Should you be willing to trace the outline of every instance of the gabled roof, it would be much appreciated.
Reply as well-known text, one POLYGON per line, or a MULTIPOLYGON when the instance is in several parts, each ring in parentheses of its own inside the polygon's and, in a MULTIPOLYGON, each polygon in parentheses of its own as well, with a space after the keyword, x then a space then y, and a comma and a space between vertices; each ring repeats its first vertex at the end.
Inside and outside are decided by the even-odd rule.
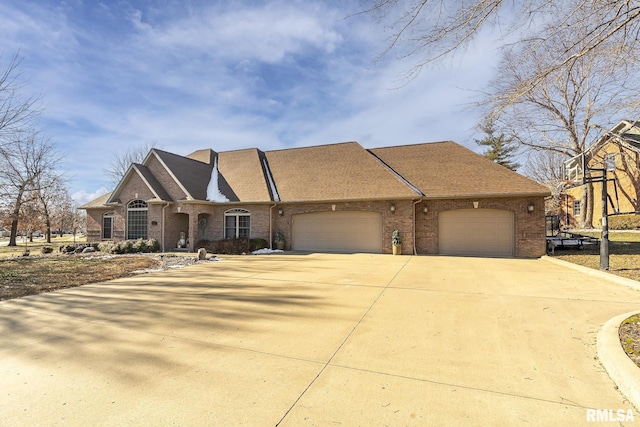
POLYGON ((594 144, 586 151, 587 156, 592 156, 601 148, 606 144, 613 139, 615 142, 640 153, 640 122, 627 120, 622 120, 608 132, 606 133, 594 144), (612 137, 614 133, 618 137, 612 137))
POLYGON ((254 148, 250 149, 240 150, 219 153, 218 158, 219 184, 221 192, 231 201, 256 202, 266 202, 274 200, 269 189, 267 174, 263 163, 264 153, 254 148))
POLYGON ((349 142, 336 144, 271 151, 265 152, 281 201, 361 200, 420 197, 420 195, 413 190, 356 142, 349 142))
POLYGON ((543 195, 549 194, 549 190, 536 182, 493 162, 478 154, 458 144, 449 141, 445 142, 388 147, 368 150, 378 157, 419 190, 428 198, 473 197, 543 195))
POLYGON ((153 155, 157 158, 181 189, 185 192, 187 200, 206 200, 206 192, 213 164, 208 163, 153 148, 143 163, 147 163, 149 157, 153 155))
MULTIPOLYGON (((197 151, 185 157, 155 149, 151 150, 144 163, 155 157, 183 192, 188 200, 206 200, 209 181, 216 164, 219 191, 231 202, 312 202, 350 200, 381 200, 429 198, 490 197, 549 195, 549 189, 453 142, 443 142, 389 147, 366 150, 356 142, 343 143, 263 152, 255 148, 217 153, 211 149, 197 151)), ((133 164, 114 192, 87 204, 83 208, 103 207, 107 204, 116 202, 119 193, 131 174, 138 174, 154 195, 153 201, 172 201, 170 196, 146 165, 133 164)))
POLYGON ((119 195, 122 189, 126 183, 133 174, 137 174, 142 180, 158 201, 172 201, 170 196, 147 167, 143 165, 134 163, 130 167, 116 188, 111 194, 109 198, 106 200, 105 204, 109 204, 116 203, 119 195))

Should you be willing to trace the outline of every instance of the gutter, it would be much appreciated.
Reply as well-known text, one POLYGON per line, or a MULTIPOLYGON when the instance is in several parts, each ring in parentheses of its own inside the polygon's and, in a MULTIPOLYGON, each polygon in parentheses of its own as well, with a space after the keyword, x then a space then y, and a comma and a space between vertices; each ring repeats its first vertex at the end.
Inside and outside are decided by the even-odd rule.
POLYGON ((273 210, 277 205, 277 203, 274 203, 271 207, 270 205, 269 214, 270 214, 269 219, 269 249, 273 249, 272 244, 273 246, 273 237, 272 233, 273 227, 273 210))
POLYGON ((161 238, 161 247, 163 254, 165 251, 165 226, 166 222, 165 215, 165 210, 169 205, 170 207, 170 203, 167 203, 163 206, 162 211, 162 217, 161 238))
POLYGON ((412 207, 412 211, 413 219, 412 223, 413 227, 412 234, 413 232, 413 254, 417 256, 416 239, 416 205, 422 202, 423 200, 421 199, 417 199, 419 200, 414 201, 412 207))

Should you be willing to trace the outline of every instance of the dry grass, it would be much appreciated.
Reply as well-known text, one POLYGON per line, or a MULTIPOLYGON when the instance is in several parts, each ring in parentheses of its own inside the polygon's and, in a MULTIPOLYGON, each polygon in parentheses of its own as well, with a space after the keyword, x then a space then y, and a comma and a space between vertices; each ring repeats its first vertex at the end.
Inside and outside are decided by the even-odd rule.
MULTIPOLYGON (((622 232, 610 232, 609 250, 610 254, 609 260, 610 268, 608 272, 624 277, 640 281, 640 233, 622 232)), ((593 247, 586 247, 582 250, 573 249, 569 250, 556 249, 555 257, 572 263, 596 269, 599 269, 600 261, 600 256, 599 247, 595 246, 593 247)), ((600 237, 598 233, 588 233, 594 237, 600 237)))
POLYGON ((71 255, 56 255, 4 258, 0 258, 0 300, 9 299, 93 283, 131 276, 134 271, 157 267, 159 262, 156 257, 140 255, 134 255, 111 257, 97 253, 93 256, 71 255))

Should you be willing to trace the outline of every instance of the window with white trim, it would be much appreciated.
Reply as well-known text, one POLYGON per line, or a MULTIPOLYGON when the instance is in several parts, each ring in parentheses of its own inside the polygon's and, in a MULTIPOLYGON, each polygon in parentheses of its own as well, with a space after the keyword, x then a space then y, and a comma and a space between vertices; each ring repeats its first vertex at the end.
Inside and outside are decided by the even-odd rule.
POLYGON ((616 169, 616 154, 614 153, 609 153, 611 154, 606 154, 604 159, 605 165, 605 169, 608 171, 615 171, 616 169))
POLYGON ((232 209, 225 212, 225 230, 224 237, 228 239, 233 238, 250 238, 250 212, 243 209, 232 209))
POLYGON ((581 208, 581 202, 579 201, 574 201, 573 204, 573 216, 580 216, 581 208))
POLYGON ((113 224, 114 214, 112 213, 106 213, 103 215, 102 222, 102 239, 112 239, 113 237, 113 224))
POLYGON ((142 200, 132 200, 127 206, 127 240, 147 239, 147 229, 148 207, 147 203, 142 200))

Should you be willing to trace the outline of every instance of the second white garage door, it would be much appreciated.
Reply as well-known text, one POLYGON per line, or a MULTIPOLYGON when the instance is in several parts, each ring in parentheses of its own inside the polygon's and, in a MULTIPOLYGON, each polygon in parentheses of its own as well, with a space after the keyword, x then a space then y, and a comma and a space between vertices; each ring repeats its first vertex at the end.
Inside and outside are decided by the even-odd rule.
POLYGON ((438 217, 438 234, 439 254, 448 255, 502 257, 513 257, 515 249, 514 216, 512 211, 492 209, 462 209, 441 212, 438 217))
POLYGON ((354 211, 329 211, 293 215, 292 234, 293 234, 292 249, 304 251, 327 252, 363 252, 382 253, 382 215, 378 212, 354 211))

